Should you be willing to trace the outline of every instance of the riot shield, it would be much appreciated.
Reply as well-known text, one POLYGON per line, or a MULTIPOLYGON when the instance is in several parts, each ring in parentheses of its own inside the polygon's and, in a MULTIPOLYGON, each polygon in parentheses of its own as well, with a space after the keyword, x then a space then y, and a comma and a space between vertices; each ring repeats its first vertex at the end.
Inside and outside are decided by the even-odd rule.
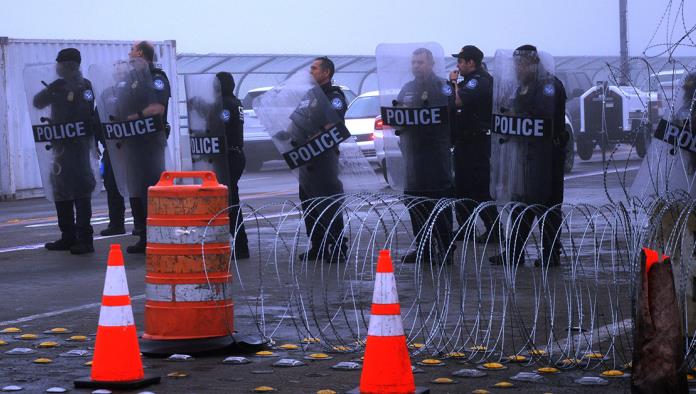
POLYGON ((678 84, 673 101, 668 105, 669 109, 665 116, 658 124, 647 152, 631 187, 631 195, 640 198, 668 197, 683 198, 696 198, 696 131, 693 126, 695 118, 696 98, 696 62, 687 67, 685 72, 678 84))
POLYGON ((89 74, 95 89, 95 95, 104 137, 119 191, 124 198, 131 197, 147 198, 147 187, 156 184, 165 168, 165 150, 166 146, 165 121, 161 115, 144 116, 143 110, 156 103, 154 89, 162 88, 153 83, 148 64, 143 59, 137 58, 105 64, 90 65, 89 74))
POLYGON ((448 102, 454 91, 445 79, 444 54, 442 47, 436 43, 409 43, 407 44, 379 44, 376 49, 376 58, 383 130, 385 160, 389 182, 393 189, 415 192, 440 192, 452 187, 451 141, 449 125, 448 102))
POLYGON ((230 121, 232 115, 229 109, 224 109, 223 105, 219 81, 214 74, 186 74, 185 81, 192 165, 193 169, 199 171, 215 171, 218 180, 224 184, 229 185, 229 168, 227 160, 226 123, 230 121))
POLYGON ((100 190, 99 162, 95 137, 94 94, 90 81, 84 78, 77 63, 69 62, 63 62, 55 64, 27 66, 23 72, 25 90, 42 182, 46 198, 51 201, 66 201, 89 197, 98 194, 100 190))
MULTIPOLYGON (((539 51, 497 50, 494 57, 493 110, 491 129, 491 196, 498 201, 517 201, 532 204, 547 204, 552 196, 553 165, 561 166, 561 172, 564 163, 554 163, 553 157, 562 149, 554 149, 554 140, 559 129, 563 129, 564 125, 557 112, 557 94, 561 94, 562 87, 553 75, 554 69, 553 57, 546 53, 539 51)), ((566 114, 559 114, 562 119, 566 114)))
POLYGON ((253 103, 254 111, 288 165, 296 174, 308 193, 313 197, 340 193, 344 187, 351 191, 374 190, 382 186, 382 182, 363 155, 352 137, 323 91, 306 71, 301 70, 282 83, 255 99, 253 103), (329 184, 321 181, 336 178, 336 173, 343 185, 329 184))

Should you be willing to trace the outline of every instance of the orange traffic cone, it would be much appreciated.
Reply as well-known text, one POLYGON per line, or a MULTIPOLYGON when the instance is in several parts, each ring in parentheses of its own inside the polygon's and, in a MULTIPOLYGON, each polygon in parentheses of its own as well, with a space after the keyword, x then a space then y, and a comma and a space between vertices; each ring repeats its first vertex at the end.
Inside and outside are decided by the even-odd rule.
POLYGON ((389 250, 381 250, 378 260, 376 277, 363 366, 359 387, 349 392, 354 394, 387 393, 429 393, 429 389, 415 386, 413 374, 402 323, 400 308, 391 256, 389 250))
POLYGON ((145 376, 141 360, 136 329, 133 316, 124 265, 123 257, 120 245, 111 245, 108 259, 107 268, 94 353, 91 376, 73 381, 76 388, 94 387, 120 389, 133 389, 160 382, 160 376, 145 376))

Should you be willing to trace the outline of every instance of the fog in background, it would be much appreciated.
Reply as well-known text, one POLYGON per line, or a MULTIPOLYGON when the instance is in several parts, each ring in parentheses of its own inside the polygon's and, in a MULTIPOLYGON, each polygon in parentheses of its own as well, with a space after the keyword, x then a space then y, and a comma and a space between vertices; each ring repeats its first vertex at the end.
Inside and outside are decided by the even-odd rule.
MULTIPOLYGON (((449 52, 456 52, 463 44, 476 44, 489 56, 498 48, 512 48, 525 43, 531 43, 554 55, 619 55, 619 0, 489 0, 485 1, 423 0, 382 1, 376 0, 326 1, 312 0, 294 1, 224 1, 202 0, 193 1, 135 0, 107 1, 79 0, 2 0, 0 4, 0 35, 15 38, 124 40, 176 40, 178 53, 321 54, 342 54, 371 55, 379 42, 404 42, 437 41, 449 52)), ((629 51, 632 56, 641 56, 649 45, 657 45, 647 50, 647 55, 658 55, 682 37, 696 23, 696 0, 677 1, 657 0, 628 0, 629 51)), ((693 43, 686 39, 675 54, 682 56, 696 56, 693 43)))

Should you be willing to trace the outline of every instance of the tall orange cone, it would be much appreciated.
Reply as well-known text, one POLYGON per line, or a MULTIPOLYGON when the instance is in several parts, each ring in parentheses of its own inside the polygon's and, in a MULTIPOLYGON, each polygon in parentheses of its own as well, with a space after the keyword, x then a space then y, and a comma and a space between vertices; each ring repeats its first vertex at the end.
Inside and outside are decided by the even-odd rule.
POLYGON ((400 312, 400 308, 391 256, 389 250, 382 250, 379 254, 376 277, 363 366, 359 387, 349 392, 354 394, 391 393, 429 393, 429 389, 414 386, 415 384, 400 312))
POLYGON ((122 389, 133 389, 160 382, 160 376, 145 376, 140 355, 137 335, 128 288, 123 257, 120 245, 111 245, 108 258, 107 269, 98 326, 92 367, 91 376, 73 381, 76 388, 92 387, 122 389))

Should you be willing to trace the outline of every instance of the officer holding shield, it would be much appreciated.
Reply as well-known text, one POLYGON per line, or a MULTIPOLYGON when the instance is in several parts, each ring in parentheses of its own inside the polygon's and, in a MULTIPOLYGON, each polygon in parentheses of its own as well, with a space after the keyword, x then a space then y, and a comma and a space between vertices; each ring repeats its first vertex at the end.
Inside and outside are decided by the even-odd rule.
MULTIPOLYGON (((315 260, 320 257, 338 256, 339 261, 344 258, 347 250, 346 239, 341 236, 345 225, 340 210, 340 203, 337 197, 344 192, 343 185, 339 177, 339 149, 338 145, 299 168, 299 196, 304 214, 306 231, 311 243, 310 251, 300 254, 299 259, 315 260)), ((291 143, 294 147, 301 146, 321 131, 321 127, 327 129, 332 126, 319 108, 314 107, 317 102, 312 96, 323 93, 337 115, 337 121, 343 121, 347 107, 345 96, 340 87, 333 85, 332 80, 335 69, 334 63, 327 56, 316 58, 310 66, 310 73, 315 82, 319 85, 319 89, 312 89, 291 116, 293 121, 290 133, 291 143)))
MULTIPOLYGON (((449 196, 452 190, 451 164, 450 153, 451 139, 449 125, 437 123, 449 114, 438 113, 438 116, 423 120, 422 125, 402 125, 396 127, 396 134, 400 140, 400 147, 404 165, 404 194, 415 197, 409 200, 408 208, 415 240, 420 244, 426 233, 426 225, 433 223, 432 239, 425 247, 427 257, 434 256, 438 262, 451 263, 451 253, 445 254, 450 244, 452 225, 448 209, 440 210, 437 205, 438 200, 449 196)), ((437 76, 434 71, 435 62, 433 52, 425 47, 418 47, 411 53, 411 69, 412 79, 401 88, 394 103, 398 107, 418 110, 443 106, 446 112, 449 98, 454 93, 446 80, 437 76)), ((412 250, 403 257, 404 262, 413 263, 417 261, 419 250, 412 250)), ((431 115, 436 112, 428 111, 431 115)))
MULTIPOLYGON (((464 224, 478 204, 492 200, 489 189, 490 183, 490 158, 491 146, 490 127, 493 92, 493 78, 482 66, 483 52, 475 46, 469 45, 463 47, 459 53, 451 55, 457 59, 457 70, 450 72, 450 81, 455 92, 450 101, 453 116, 452 137, 454 148, 455 197, 465 200, 457 204, 456 215, 460 224, 464 224), (457 83, 460 74, 464 79, 457 83)), ((498 233, 492 230, 498 213, 494 206, 488 206, 480 213, 487 232, 478 237, 477 241, 481 243, 496 241, 498 233)), ((463 237, 466 232, 460 231, 457 236, 463 237)))
POLYGON ((147 42, 143 41, 134 44, 131 49, 128 60, 114 63, 94 64, 90 67, 90 75, 97 91, 99 114, 107 150, 120 196, 129 198, 134 223, 133 234, 139 236, 139 242, 127 248, 127 253, 145 253, 147 237, 146 228, 148 187, 156 184, 165 168, 165 153, 168 130, 166 120, 170 89, 169 81, 163 71, 153 64, 155 52, 153 46, 147 42))
POLYGON ((523 203, 515 206, 510 217, 513 241, 507 254, 490 257, 491 264, 501 264, 508 260, 515 264, 525 264, 524 246, 529 236, 534 219, 538 217, 542 235, 542 250, 534 265, 560 265, 560 243, 562 212, 560 206, 563 201, 565 149, 569 136, 565 128, 565 110, 566 94, 562 83, 553 74, 553 59, 545 54, 544 61, 534 45, 522 45, 510 55, 503 51, 496 52, 496 84, 493 113, 494 118, 492 128, 494 134, 492 143, 497 153, 492 160, 494 180, 492 184, 497 199, 523 203))
MULTIPOLYGON (((107 203, 109 215, 109 222, 106 228, 99 233, 103 236, 108 236, 121 234, 125 234, 125 202, 123 197, 119 192, 111 161, 104 137, 103 133, 100 128, 97 137, 104 147, 104 149, 101 161, 103 168, 103 181, 107 196, 107 203)), ((115 89, 122 88, 127 80, 129 65, 125 62, 117 63, 114 72, 114 80, 122 82, 121 86, 113 86, 109 88, 107 92, 102 93, 103 98, 99 101, 108 107, 101 110, 111 113, 116 113, 114 106, 116 103, 115 99, 117 96, 115 89), (107 100, 110 96, 114 100, 107 100)))
MULTIPOLYGON (((164 143, 159 136, 154 140, 150 140, 146 136, 139 142, 144 145, 151 144, 162 145, 154 152, 147 146, 141 146, 140 153, 136 150, 131 152, 132 164, 144 164, 143 172, 137 181, 132 178, 128 180, 131 185, 135 182, 140 183, 137 188, 139 192, 134 195, 130 195, 130 204, 134 222, 134 234, 139 236, 139 242, 126 248, 128 253, 145 253, 146 248, 147 188, 156 184, 164 167, 164 148, 169 132, 169 125, 165 124, 163 132, 165 132, 164 143), (141 154, 146 155, 154 153, 158 157, 133 157, 141 154)), ((148 41, 142 41, 133 45, 128 58, 146 61, 153 83, 149 86, 141 86, 134 88, 149 91, 143 93, 151 96, 153 100, 137 102, 130 102, 135 105, 128 108, 130 113, 126 115, 126 120, 134 120, 147 117, 158 116, 166 123, 169 98, 171 97, 169 81, 164 71, 154 65, 154 47, 148 41)))
POLYGON ((244 119, 242 103, 234 94, 235 84, 233 76, 227 72, 220 72, 215 75, 192 75, 185 78, 187 94, 193 96, 188 100, 189 112, 189 128, 192 144, 192 158, 194 170, 203 170, 214 171, 219 181, 228 186, 230 233, 234 237, 233 250, 235 258, 242 259, 249 257, 248 241, 239 205, 240 203, 238 182, 245 168, 246 160, 243 148, 243 135, 244 119), (200 91, 201 95, 194 95, 200 91))
POLYGON ((69 250, 73 254, 82 254, 94 252, 93 243, 93 231, 90 222, 92 214, 91 200, 92 194, 98 193, 96 186, 99 177, 96 159, 96 142, 94 134, 96 124, 94 105, 94 95, 91 82, 83 77, 80 70, 81 54, 77 49, 69 48, 60 51, 56 59, 55 73, 58 77, 49 84, 31 77, 44 66, 25 69, 25 84, 27 88, 38 158, 42 169, 42 176, 47 198, 55 203, 61 235, 59 240, 44 244, 47 250, 69 250), (45 88, 34 94, 29 93, 42 82, 45 88), (46 116, 41 116, 43 110, 50 108, 46 116))

